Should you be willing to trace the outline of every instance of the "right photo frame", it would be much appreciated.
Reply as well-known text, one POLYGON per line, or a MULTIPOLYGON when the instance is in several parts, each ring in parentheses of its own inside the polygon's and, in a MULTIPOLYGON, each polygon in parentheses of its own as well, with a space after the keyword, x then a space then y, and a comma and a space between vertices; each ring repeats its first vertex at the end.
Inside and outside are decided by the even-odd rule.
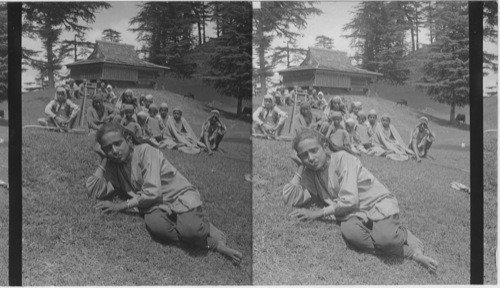
MULTIPOLYGON (((468 284, 471 280, 471 178, 471 145, 469 57, 469 4, 464 2, 278 2, 253 2, 253 76, 253 281, 254 285, 306 285, 468 284)), ((484 283, 496 283, 496 204, 497 85, 497 2, 484 2, 483 75, 484 124, 484 283)))

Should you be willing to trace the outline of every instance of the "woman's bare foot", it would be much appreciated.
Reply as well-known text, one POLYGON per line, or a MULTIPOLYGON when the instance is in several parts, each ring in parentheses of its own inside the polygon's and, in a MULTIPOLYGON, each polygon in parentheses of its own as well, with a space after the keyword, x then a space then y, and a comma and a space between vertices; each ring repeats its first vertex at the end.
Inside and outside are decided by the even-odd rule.
POLYGON ((223 243, 219 242, 219 243, 216 249, 218 252, 232 260, 235 264, 239 264, 241 262, 243 255, 242 253, 229 247, 228 247, 223 243))
POLYGON ((422 251, 418 249, 417 248, 412 258, 418 263, 425 267, 430 271, 434 273, 436 272, 439 262, 434 259, 424 255, 422 251))
POLYGON ((407 243, 411 248, 420 250, 423 254, 425 252, 423 242, 414 235, 411 231, 407 229, 407 243))

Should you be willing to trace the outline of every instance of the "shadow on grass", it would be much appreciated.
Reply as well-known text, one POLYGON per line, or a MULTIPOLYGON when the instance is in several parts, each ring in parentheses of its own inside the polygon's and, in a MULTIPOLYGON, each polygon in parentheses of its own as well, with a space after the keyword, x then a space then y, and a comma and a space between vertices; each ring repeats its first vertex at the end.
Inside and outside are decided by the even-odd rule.
MULTIPOLYGON (((221 117, 232 120, 236 120, 247 123, 251 123, 252 121, 251 117, 238 117, 235 113, 223 110, 219 108, 216 108, 220 113, 221 117)), ((209 113, 215 108, 211 107, 207 104, 204 104, 202 110, 208 113, 209 113)))
POLYGON ((248 138, 223 138, 222 142, 221 143, 227 142, 231 143, 246 144, 251 144, 250 136, 250 134, 248 138))
POLYGON ((440 126, 452 128, 455 128, 464 131, 470 131, 470 124, 465 124, 451 125, 449 124, 449 120, 443 119, 421 111, 416 111, 419 116, 423 116, 427 117, 430 121, 440 126))

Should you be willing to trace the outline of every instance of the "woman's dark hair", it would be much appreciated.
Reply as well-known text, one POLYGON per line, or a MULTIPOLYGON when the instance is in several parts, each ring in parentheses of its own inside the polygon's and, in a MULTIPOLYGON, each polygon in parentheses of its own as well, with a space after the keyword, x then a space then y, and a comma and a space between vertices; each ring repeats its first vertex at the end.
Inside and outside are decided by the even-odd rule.
POLYGON ((100 128, 96 133, 96 140, 100 145, 101 143, 102 137, 106 134, 110 132, 117 132, 121 134, 126 140, 131 140, 134 145, 142 144, 143 142, 142 140, 137 138, 132 131, 128 130, 118 123, 112 122, 108 123, 107 123, 100 128))
POLYGON ((312 129, 306 128, 304 128, 295 136, 292 142, 292 148, 296 151, 299 143, 306 139, 316 139, 322 147, 325 143, 328 144, 328 147, 332 152, 345 151, 352 154, 352 152, 344 147, 337 146, 326 137, 318 131, 312 129))

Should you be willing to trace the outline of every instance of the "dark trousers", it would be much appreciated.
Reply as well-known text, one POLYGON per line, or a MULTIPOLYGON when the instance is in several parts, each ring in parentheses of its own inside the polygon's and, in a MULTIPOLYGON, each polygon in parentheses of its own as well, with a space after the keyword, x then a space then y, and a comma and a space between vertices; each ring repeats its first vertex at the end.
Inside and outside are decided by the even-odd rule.
POLYGON ((210 248, 213 249, 217 247, 218 241, 212 237, 209 236, 210 232, 210 224, 201 206, 183 213, 173 213, 170 215, 163 210, 157 209, 150 213, 144 215, 146 227, 153 239, 163 243, 180 243, 198 247, 210 248))
POLYGON ((375 254, 383 254, 400 256, 405 257, 411 257, 414 251, 406 244, 407 236, 406 228, 402 227, 399 219, 399 215, 395 214, 387 218, 377 221, 370 221, 367 223, 363 223, 361 219, 357 217, 353 217, 346 221, 341 223, 341 230, 344 240, 349 244, 363 251, 375 254))

